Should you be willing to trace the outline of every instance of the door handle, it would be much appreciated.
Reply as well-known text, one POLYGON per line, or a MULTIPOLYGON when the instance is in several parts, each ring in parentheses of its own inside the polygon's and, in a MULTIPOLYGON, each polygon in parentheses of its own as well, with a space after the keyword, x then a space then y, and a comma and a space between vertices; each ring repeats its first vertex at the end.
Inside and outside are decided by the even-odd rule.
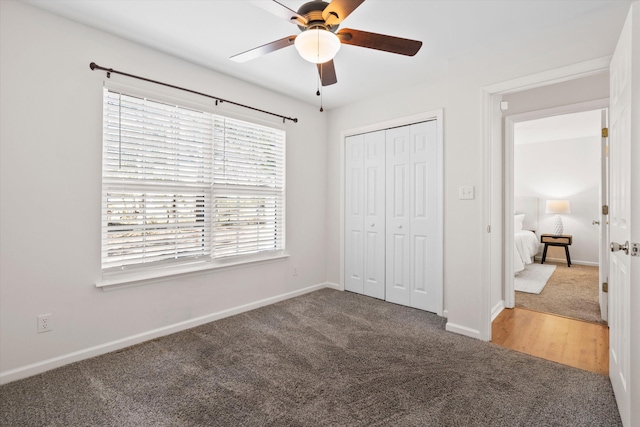
POLYGON ((611 252, 614 252, 622 250, 627 254, 629 253, 629 243, 627 240, 625 243, 621 245, 621 244, 615 242, 611 242, 610 246, 611 252))
POLYGON ((592 221, 592 225, 600 225, 600 221, 594 220, 592 221))

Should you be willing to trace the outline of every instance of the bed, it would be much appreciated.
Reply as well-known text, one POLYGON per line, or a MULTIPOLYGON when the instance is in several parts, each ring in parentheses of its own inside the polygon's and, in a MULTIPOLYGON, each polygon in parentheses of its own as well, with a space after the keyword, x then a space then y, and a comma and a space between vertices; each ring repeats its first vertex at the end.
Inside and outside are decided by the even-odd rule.
POLYGON ((540 251, 541 245, 535 232, 537 228, 538 208, 538 198, 534 197, 514 197, 514 204, 515 209, 514 220, 514 273, 516 274, 524 270, 526 265, 533 263, 535 255, 540 251))

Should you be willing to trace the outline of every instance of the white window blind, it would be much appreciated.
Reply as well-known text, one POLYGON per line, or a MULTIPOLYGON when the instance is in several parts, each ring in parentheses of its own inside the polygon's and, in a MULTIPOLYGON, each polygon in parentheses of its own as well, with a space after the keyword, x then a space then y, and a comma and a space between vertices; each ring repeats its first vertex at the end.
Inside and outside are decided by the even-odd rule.
POLYGON ((280 251, 284 249, 284 151, 285 135, 283 131, 217 116, 209 113, 116 92, 105 88, 104 95, 102 258, 103 271, 198 260, 207 261, 218 258, 252 254, 265 251, 280 251))
POLYGON ((215 116, 214 124, 214 257, 218 258, 267 251, 278 251, 284 248, 284 132, 272 128, 257 126, 246 122, 215 116))

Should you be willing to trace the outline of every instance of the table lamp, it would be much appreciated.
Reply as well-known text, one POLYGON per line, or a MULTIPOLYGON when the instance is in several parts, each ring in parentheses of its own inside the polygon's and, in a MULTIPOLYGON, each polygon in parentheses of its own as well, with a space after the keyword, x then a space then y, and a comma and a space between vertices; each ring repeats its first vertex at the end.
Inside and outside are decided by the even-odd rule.
POLYGON ((545 213, 550 214, 555 214, 554 230, 553 233, 555 236, 559 236, 563 234, 563 225, 562 220, 560 214, 566 214, 571 213, 570 206, 570 202, 567 200, 547 200, 545 213))

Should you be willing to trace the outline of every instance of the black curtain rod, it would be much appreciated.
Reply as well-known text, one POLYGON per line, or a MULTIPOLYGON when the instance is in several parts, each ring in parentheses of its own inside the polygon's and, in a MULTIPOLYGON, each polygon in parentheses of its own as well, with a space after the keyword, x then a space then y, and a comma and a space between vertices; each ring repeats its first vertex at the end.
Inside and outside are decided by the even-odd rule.
POLYGON ((220 102, 224 102, 241 107, 278 117, 283 119, 283 123, 287 120, 297 123, 299 119, 288 117, 253 107, 227 100, 207 94, 189 89, 154 80, 116 70, 100 66, 91 61, 90 66, 91 70, 103 70, 107 72, 107 78, 110 78, 110 74, 114 73, 137 79, 153 83, 188 92, 213 99, 216 101, 216 105, 220 102))

